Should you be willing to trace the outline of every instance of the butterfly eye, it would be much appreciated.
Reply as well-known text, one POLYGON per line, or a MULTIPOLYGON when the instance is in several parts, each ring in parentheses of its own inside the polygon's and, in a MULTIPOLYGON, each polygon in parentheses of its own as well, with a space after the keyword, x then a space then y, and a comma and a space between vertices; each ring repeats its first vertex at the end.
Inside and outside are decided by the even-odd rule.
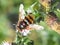
POLYGON ((19 26, 22 28, 23 28, 23 25, 19 26))

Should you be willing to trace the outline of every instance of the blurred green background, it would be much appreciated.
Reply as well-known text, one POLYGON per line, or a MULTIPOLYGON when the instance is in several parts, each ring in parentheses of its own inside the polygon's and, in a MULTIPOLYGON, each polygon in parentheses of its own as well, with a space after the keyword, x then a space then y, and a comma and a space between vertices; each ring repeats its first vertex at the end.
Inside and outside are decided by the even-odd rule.
MULTIPOLYGON (((7 40, 11 41, 15 39, 16 34, 15 29, 16 31, 16 26, 18 19, 19 11, 19 7, 21 3, 25 5, 24 6, 25 10, 28 10, 26 9, 31 7, 30 6, 34 4, 36 2, 38 3, 31 9, 35 11, 32 12, 35 14, 36 19, 36 23, 37 23, 45 27, 45 29, 41 31, 32 31, 32 33, 27 37, 30 39, 34 41, 34 45, 60 45, 60 34, 59 34, 56 32, 52 30, 48 27, 44 21, 38 22, 41 20, 38 20, 39 17, 44 17, 45 15, 44 11, 41 10, 41 6, 39 2, 41 0, 0 0, 0 42, 4 41, 2 40, 7 40)), ((53 10, 51 11, 54 11, 57 15, 60 20, 60 8, 59 10, 60 5, 57 9, 56 7, 58 2, 60 3, 60 1, 58 0, 54 0, 52 4, 53 4, 52 7, 53 10), (56 5, 55 6, 55 4, 56 4, 56 5)), ((45 18, 43 18, 43 19, 44 19, 45 18)))

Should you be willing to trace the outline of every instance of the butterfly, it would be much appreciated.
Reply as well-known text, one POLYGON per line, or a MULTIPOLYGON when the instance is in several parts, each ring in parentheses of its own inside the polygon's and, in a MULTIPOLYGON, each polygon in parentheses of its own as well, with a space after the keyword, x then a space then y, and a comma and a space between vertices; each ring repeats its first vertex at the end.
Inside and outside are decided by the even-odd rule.
POLYGON ((26 14, 25 12, 23 4, 21 4, 19 8, 19 19, 16 27, 17 31, 18 31, 24 36, 26 36, 30 31, 34 29, 39 30, 43 29, 43 27, 39 25, 37 25, 33 22, 35 22, 35 17, 31 10, 30 9, 30 13, 28 13, 26 14), (26 15, 25 17, 25 13, 26 15))

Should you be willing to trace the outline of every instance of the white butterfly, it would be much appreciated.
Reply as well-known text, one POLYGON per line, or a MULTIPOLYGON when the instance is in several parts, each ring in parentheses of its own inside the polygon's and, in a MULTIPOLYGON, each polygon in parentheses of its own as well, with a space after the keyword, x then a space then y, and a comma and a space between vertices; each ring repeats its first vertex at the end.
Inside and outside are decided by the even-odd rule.
MULTIPOLYGON (((28 28, 30 29, 24 29, 21 31, 20 32, 18 28, 17 31, 18 29, 17 33, 18 31, 24 36, 26 36, 30 33, 31 29, 38 30, 43 30, 44 28, 45 27, 35 24, 31 24, 31 26, 30 24, 28 28)), ((19 26, 19 21, 20 21, 24 20, 25 16, 25 12, 23 4, 20 4, 19 11, 19 17, 18 24, 19 26)), ((31 11, 30 12, 31 14, 31 11)), ((28 13, 29 13, 29 12, 28 11, 28 13)))

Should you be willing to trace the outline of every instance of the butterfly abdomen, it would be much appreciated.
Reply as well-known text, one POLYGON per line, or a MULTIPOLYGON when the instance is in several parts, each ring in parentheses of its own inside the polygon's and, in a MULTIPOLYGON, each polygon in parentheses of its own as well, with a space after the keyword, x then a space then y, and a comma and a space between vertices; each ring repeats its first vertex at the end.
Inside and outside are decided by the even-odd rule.
POLYGON ((30 14, 28 15, 26 15, 24 19, 21 21, 20 22, 18 28, 22 30, 23 29, 24 29, 31 24, 35 23, 34 22, 34 16, 30 14))

